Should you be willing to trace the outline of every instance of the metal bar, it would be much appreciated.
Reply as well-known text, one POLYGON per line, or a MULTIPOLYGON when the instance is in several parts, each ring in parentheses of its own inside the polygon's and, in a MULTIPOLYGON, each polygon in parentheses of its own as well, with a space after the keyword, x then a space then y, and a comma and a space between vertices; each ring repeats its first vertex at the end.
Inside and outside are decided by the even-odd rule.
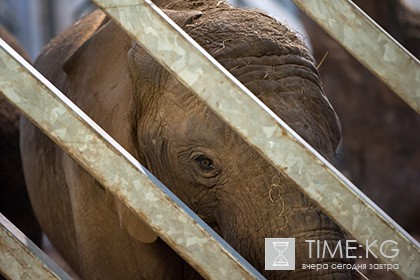
POLYGON ((356 238, 363 246, 368 241, 373 245, 368 249, 387 264, 398 264, 401 269, 395 272, 404 278, 420 277, 420 245, 396 223, 343 176, 279 118, 228 72, 158 8, 149 0, 93 0, 98 5, 163 65, 170 71, 178 76, 179 80, 194 92, 204 101, 236 131, 279 170, 300 186, 302 190, 318 203, 320 207, 356 238), (388 240, 395 240, 399 245, 398 258, 387 258, 382 255, 380 245, 388 240), (186 53, 181 57, 178 53, 186 53))
POLYGON ((409 105, 420 114, 420 61, 410 53, 358 7, 350 0, 319 0, 315 1, 301 0, 292 0, 296 5, 316 22, 360 62, 386 84, 409 105))
POLYGON ((114 140, 28 63, 24 60, 4 42, 0 39, 0 91, 29 118, 101 183, 111 193, 130 208, 158 234, 167 243, 193 266, 200 273, 206 278, 219 279, 266 279, 257 271, 181 201, 173 194, 114 140))
POLYGON ((72 279, 59 267, 41 250, 9 221, 0 213, 0 272, 9 279, 68 279, 72 279))

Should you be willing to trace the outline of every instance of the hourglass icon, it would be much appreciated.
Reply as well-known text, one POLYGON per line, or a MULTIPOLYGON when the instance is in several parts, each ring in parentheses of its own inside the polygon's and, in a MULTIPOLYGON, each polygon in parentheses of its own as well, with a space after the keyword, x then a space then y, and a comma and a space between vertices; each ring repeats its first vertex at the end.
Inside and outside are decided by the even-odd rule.
POLYGON ((288 266, 289 264, 287 258, 282 254, 287 250, 289 243, 290 242, 273 242, 274 249, 275 249, 278 254, 278 256, 274 259, 273 266, 288 266))

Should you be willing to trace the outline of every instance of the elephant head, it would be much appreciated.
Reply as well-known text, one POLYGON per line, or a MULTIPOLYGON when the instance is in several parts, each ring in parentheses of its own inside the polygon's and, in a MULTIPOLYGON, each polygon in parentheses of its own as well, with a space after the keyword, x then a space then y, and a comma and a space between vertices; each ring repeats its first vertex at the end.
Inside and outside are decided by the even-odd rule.
MULTIPOLYGON (((265 159, 234 132, 191 92, 112 22, 104 18, 96 31, 73 53, 63 58, 65 73, 58 77, 44 66, 45 72, 59 80, 64 91, 97 122, 135 156, 194 211, 219 233, 230 244, 259 270, 272 279, 350 279, 350 272, 343 270, 314 271, 301 269, 300 264, 313 262, 348 263, 346 258, 309 259, 306 239, 326 240, 332 244, 344 240, 342 230, 329 218, 289 180, 271 166, 265 159), (297 270, 288 272, 264 271, 264 239, 268 238, 283 237, 296 238, 297 270)), ((177 1, 167 5, 166 13, 270 108, 322 154, 331 159, 340 137, 340 127, 337 116, 324 95, 312 57, 300 39, 286 27, 261 12, 237 9, 219 1, 177 1)), ((158 242, 157 236, 140 223, 136 225, 132 218, 125 228, 137 241, 149 244, 158 242)), ((79 248, 92 240, 80 236, 90 228, 79 229, 75 226, 79 248)), ((37 63, 42 64, 55 55, 45 51, 37 63)), ((114 204, 121 220, 130 216, 114 204)), ((84 208, 83 214, 74 218, 76 224, 78 219, 92 216, 84 208)), ((82 203, 74 204, 72 196, 72 207, 75 212, 82 203)), ((86 199, 87 195, 83 192, 77 199, 86 199)), ((71 176, 65 166, 66 178, 71 176)))

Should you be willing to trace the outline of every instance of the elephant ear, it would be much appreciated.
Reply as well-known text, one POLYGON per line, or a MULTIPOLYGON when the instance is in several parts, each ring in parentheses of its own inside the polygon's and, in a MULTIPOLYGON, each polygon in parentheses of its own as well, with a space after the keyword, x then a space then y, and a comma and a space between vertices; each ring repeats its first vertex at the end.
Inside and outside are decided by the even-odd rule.
MULTIPOLYGON (((132 86, 132 79, 127 64, 127 52, 132 43, 131 39, 114 23, 110 21, 95 32, 63 65, 63 69, 66 74, 66 95, 74 102, 131 154, 139 160, 138 152, 135 146, 136 140, 132 132, 136 124, 136 112, 137 108, 134 98, 134 90, 132 86)), ((122 204, 111 195, 107 194, 106 203, 111 211, 117 215, 120 228, 135 239, 145 243, 154 242, 159 236, 145 223, 136 217, 126 206, 122 204)))
POLYGON ((142 221, 129 209, 120 201, 115 199, 112 195, 107 198, 108 203, 113 204, 117 213, 118 213, 119 223, 120 228, 127 232, 130 236, 139 241, 145 243, 152 243, 157 240, 158 236, 153 230, 151 230, 149 226, 142 221))
MULTIPOLYGON (((141 113, 139 115, 145 112, 146 108, 145 105, 153 105, 158 99, 156 95, 159 91, 161 85, 165 84, 165 78, 169 77, 169 72, 160 64, 137 43, 133 42, 128 54, 128 63, 130 75, 131 75, 134 87, 139 86, 142 90, 136 90, 136 103, 139 104, 141 113)), ((163 9, 164 13, 172 19, 176 24, 182 28, 192 24, 196 19, 200 18, 203 14, 201 11, 193 10, 181 11, 175 10, 163 9)))

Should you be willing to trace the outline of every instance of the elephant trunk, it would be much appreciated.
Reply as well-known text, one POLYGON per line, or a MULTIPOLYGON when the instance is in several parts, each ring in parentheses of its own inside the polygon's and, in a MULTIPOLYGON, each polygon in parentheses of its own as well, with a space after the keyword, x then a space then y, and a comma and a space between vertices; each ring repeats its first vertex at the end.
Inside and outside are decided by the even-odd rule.
POLYGON ((223 193, 229 203, 220 205, 223 216, 217 217, 222 236, 229 243, 243 256, 269 279, 351 279, 351 271, 346 267, 350 262, 347 257, 347 252, 345 246, 346 242, 341 228, 328 217, 291 183, 279 174, 269 181, 264 183, 263 175, 254 177, 258 180, 255 187, 248 187, 243 181, 241 193, 223 193), (265 258, 265 238, 293 238, 295 242, 295 259, 287 260, 291 262, 295 261, 295 270, 280 271, 274 270, 264 270, 269 260, 265 258))
POLYGON ((346 257, 346 249, 342 247, 346 244, 342 231, 326 216, 314 207, 311 209, 300 209, 295 212, 281 218, 283 221, 289 219, 286 225, 277 223, 278 217, 272 217, 271 221, 262 224, 256 221, 252 224, 245 226, 231 224, 234 229, 223 235, 227 241, 257 269, 262 272, 269 279, 351 279, 351 271, 345 266, 351 263, 346 257), (295 242, 295 258, 291 259, 289 255, 287 259, 289 264, 295 261, 295 269, 285 271, 265 270, 267 265, 272 266, 275 259, 266 258, 265 238, 293 238, 295 242), (256 234, 260 236, 256 238, 252 236, 256 234), (300 220, 295 222, 291 220, 300 220))
MULTIPOLYGON (((247 166, 253 166, 252 175, 246 174, 247 178, 255 178, 252 183, 243 181, 231 189, 241 190, 235 193, 236 198, 229 197, 230 201, 239 200, 235 205, 245 205, 249 212, 242 208, 237 210, 232 220, 223 217, 221 221, 227 229, 223 237, 270 279, 351 279, 351 271, 344 269, 350 263, 346 255, 345 240, 342 230, 329 218, 293 184, 275 170, 270 168, 264 160, 256 162, 257 155, 254 160, 241 158, 241 162, 248 162, 247 166), (264 258, 265 238, 295 238, 295 270, 285 271, 265 270, 264 258)), ((278 55, 241 57, 242 66, 231 67, 234 60, 221 61, 239 80, 311 145, 326 158, 331 158, 340 138, 340 126, 337 116, 322 92, 322 87, 312 60, 301 53, 278 55)), ((237 169, 234 179, 244 175, 237 169)), ((232 204, 228 205, 232 212, 232 204)))

